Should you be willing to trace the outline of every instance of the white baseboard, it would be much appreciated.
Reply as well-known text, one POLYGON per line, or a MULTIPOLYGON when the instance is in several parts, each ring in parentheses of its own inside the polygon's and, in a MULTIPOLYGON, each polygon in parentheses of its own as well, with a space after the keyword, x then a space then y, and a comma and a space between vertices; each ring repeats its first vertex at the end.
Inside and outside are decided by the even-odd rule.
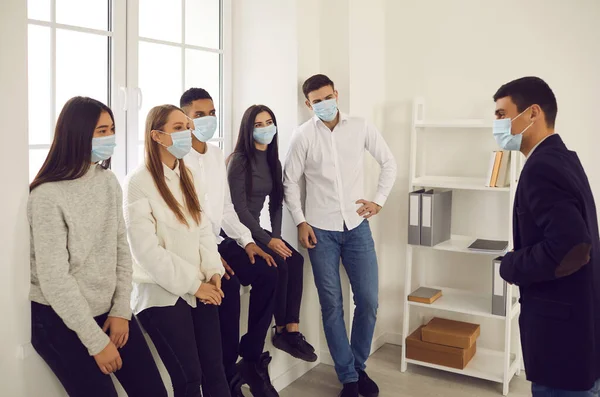
POLYGON ((404 342, 402 334, 398 333, 386 333, 385 336, 385 343, 398 346, 403 346, 404 342))
POLYGON ((295 381, 300 378, 319 364, 319 359, 317 362, 311 363, 300 361, 292 367, 287 371, 276 378, 272 379, 272 383, 276 390, 280 391, 284 389, 295 381))

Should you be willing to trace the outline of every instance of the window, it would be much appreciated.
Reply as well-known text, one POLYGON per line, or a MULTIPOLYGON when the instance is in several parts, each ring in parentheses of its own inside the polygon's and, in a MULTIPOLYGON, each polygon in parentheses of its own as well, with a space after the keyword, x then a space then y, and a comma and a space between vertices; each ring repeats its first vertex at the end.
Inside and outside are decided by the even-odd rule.
POLYGON ((185 89, 194 86, 206 88, 215 100, 220 122, 218 141, 227 143, 224 132, 229 120, 224 81, 228 79, 228 31, 224 26, 230 26, 230 0, 85 0, 28 0, 29 35, 28 40, 30 180, 34 178, 46 158, 51 142, 57 118, 65 102, 75 95, 89 96, 106 103, 114 112, 117 131, 117 147, 113 160, 113 170, 121 178, 141 162, 143 151, 143 129, 146 116, 152 106, 167 103, 178 105, 180 96, 185 89))
MULTIPOLYGON (((128 86, 136 87, 137 114, 128 115, 128 131, 137 131, 137 139, 129 135, 128 158, 128 169, 132 169, 143 161, 143 152, 145 119, 150 109, 155 106, 168 103, 178 105, 181 94, 190 87, 200 87, 206 89, 213 98, 220 121, 224 119, 223 107, 223 17, 222 2, 218 0, 138 0, 130 3, 128 26, 128 48, 132 49, 128 54, 128 86)), ((223 141, 223 126, 219 126, 217 141, 223 141)))

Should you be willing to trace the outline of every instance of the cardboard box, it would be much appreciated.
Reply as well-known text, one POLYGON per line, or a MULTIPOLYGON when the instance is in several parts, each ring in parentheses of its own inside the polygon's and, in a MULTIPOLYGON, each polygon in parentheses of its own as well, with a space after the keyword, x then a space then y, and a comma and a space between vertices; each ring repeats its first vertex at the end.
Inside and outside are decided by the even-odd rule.
POLYGON ((451 347, 425 342, 421 338, 423 326, 422 326, 406 339, 406 357, 410 359, 458 369, 464 369, 474 356, 476 352, 476 343, 467 349, 451 347))
POLYGON ((474 345, 477 339, 480 335, 480 326, 476 324, 461 322, 439 318, 433 318, 427 325, 423 327, 422 334, 422 341, 452 347, 467 349, 474 345))

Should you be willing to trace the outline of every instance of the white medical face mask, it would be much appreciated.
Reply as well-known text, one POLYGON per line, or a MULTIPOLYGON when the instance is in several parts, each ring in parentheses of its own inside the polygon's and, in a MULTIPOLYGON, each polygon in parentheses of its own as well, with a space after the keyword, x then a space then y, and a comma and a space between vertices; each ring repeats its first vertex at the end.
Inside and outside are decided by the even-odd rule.
POLYGON ((530 108, 528 108, 512 119, 507 119, 509 118, 494 120, 493 128, 493 134, 497 143, 503 150, 516 151, 520 150, 522 143, 523 135, 533 124, 533 122, 518 134, 512 134, 512 122, 526 112, 530 108))

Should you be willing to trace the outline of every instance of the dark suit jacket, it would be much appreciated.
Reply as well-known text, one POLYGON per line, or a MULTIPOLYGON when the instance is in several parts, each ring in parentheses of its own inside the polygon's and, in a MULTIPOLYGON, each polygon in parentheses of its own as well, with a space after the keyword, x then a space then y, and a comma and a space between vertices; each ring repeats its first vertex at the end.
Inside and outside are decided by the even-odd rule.
POLYGON ((568 150, 559 135, 552 135, 540 144, 525 163, 516 193, 513 221, 514 251, 505 256, 501 265, 501 275, 506 281, 520 286, 521 298, 520 331, 527 377, 530 381, 549 387, 574 391, 589 390, 600 376, 600 244, 595 203, 586 174, 576 153, 568 150))

